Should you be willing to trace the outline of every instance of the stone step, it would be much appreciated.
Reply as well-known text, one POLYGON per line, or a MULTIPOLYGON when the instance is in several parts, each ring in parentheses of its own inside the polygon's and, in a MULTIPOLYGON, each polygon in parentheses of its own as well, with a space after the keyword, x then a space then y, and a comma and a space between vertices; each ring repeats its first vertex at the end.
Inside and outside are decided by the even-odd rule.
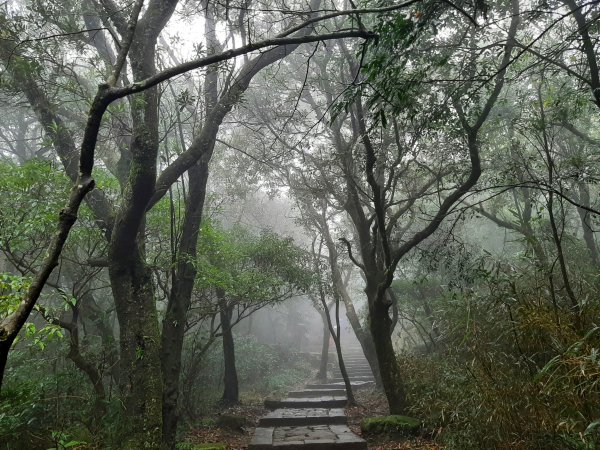
MULTIPOLYGON (((359 369, 371 369, 370 365, 368 363, 362 364, 364 363, 344 363, 344 364, 346 368, 359 369)), ((336 365, 335 368, 339 368, 340 367, 336 365)))
POLYGON ((259 427, 290 426, 327 425, 336 424, 347 424, 347 418, 342 408, 285 408, 272 411, 260 419, 258 423, 259 427))
POLYGON ((306 388, 312 390, 321 390, 325 391, 334 389, 341 389, 345 388, 344 384, 334 383, 318 383, 314 384, 315 383, 306 385, 306 388))
MULTIPOLYGON (((372 374, 348 374, 349 379, 351 380, 355 380, 372 379, 374 378, 372 374)), ((326 380, 324 381, 330 381, 331 379, 335 379, 343 382, 343 378, 341 374, 334 374, 326 380)))
POLYGON ((334 388, 336 389, 330 389, 326 390, 322 389, 306 389, 298 391, 292 391, 288 393, 288 397, 302 398, 313 397, 319 397, 327 395, 328 396, 345 396, 346 392, 345 389, 334 388))
MULTIPOLYGON (((326 389, 345 388, 344 381, 340 382, 335 382, 331 383, 331 382, 319 384, 318 383, 312 384, 307 385, 306 388, 311 389, 326 389)), ((351 380, 351 387, 354 389, 371 386, 374 384, 374 381, 357 381, 351 380)))
MULTIPOLYGON (((358 381, 371 381, 371 382, 375 381, 373 376, 371 375, 369 376, 359 376, 349 377, 351 382, 358 381)), ((344 381, 345 380, 341 377, 336 377, 338 378, 331 378, 327 380, 330 383, 343 383, 344 381)))
MULTIPOLYGON (((369 369, 348 369, 345 371, 349 374, 356 375, 372 375, 372 371, 369 369)), ((334 373, 342 373, 337 369, 332 372, 334 373)))
POLYGON ((347 403, 347 398, 344 396, 329 396, 325 395, 320 397, 300 398, 293 398, 289 397, 278 401, 270 400, 265 400, 264 404, 266 409, 293 408, 336 408, 345 407, 347 403))
MULTIPOLYGON (((368 379, 372 379, 374 378, 372 374, 348 374, 348 376, 350 380, 354 380, 359 379, 357 380, 368 379)), ((324 381, 329 381, 332 379, 343 381, 343 378, 341 374, 336 374, 334 373, 331 377, 324 381)))
MULTIPOLYGON (((347 368, 346 373, 355 375, 356 376, 372 375, 372 371, 364 369, 358 370, 352 369, 348 369, 347 368)), ((335 369, 330 373, 341 373, 341 371, 335 369)))
POLYGON ((296 427, 260 427, 256 429, 254 436, 248 448, 250 450, 287 450, 292 449, 315 450, 339 449, 342 450, 367 450, 367 445, 365 441, 357 436, 345 425, 314 425, 316 426, 296 427))
MULTIPOLYGON (((371 377, 373 376, 372 372, 368 371, 359 371, 361 372, 355 371, 347 371, 348 376, 352 378, 353 377, 371 377)), ((334 378, 338 378, 342 377, 342 376, 341 372, 335 371, 332 372, 334 378)))

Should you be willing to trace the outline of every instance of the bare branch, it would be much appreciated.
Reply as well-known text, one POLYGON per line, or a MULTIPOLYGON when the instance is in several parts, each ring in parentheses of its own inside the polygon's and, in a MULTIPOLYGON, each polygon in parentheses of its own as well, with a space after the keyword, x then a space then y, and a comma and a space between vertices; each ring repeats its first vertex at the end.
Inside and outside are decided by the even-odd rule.
POLYGON ((137 0, 135 4, 127 26, 127 32, 122 41, 113 72, 107 80, 107 84, 110 86, 114 86, 117 82, 120 76, 120 74, 125 64, 128 53, 133 41, 140 12, 144 2, 144 0, 137 0))
POLYGON ((356 38, 371 39, 377 36, 374 32, 355 30, 316 35, 300 36, 292 37, 272 38, 245 45, 236 49, 231 49, 224 52, 190 61, 164 70, 151 77, 120 88, 114 88, 110 90, 109 97, 112 101, 136 93, 146 90, 174 77, 193 70, 224 61, 255 51, 271 47, 277 47, 322 41, 350 38, 356 38))

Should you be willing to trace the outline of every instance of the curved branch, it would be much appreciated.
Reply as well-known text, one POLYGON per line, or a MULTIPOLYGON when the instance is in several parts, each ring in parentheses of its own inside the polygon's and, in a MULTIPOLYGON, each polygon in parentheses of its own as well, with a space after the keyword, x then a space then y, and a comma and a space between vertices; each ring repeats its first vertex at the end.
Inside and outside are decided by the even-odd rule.
POLYGON ((111 101, 136 93, 141 92, 157 85, 174 77, 196 69, 228 60, 255 51, 271 47, 277 47, 289 45, 293 45, 338 39, 353 38, 373 39, 378 35, 372 32, 359 30, 353 30, 315 35, 277 38, 272 38, 257 42, 248 44, 244 46, 194 60, 166 69, 149 78, 134 83, 123 87, 111 89, 109 95, 111 101))
POLYGON ((352 249, 351 244, 347 239, 342 237, 343 238, 339 238, 339 242, 340 241, 346 245, 349 257, 354 264, 358 267, 364 272, 366 272, 366 269, 364 265, 357 260, 355 258, 352 252, 352 249))

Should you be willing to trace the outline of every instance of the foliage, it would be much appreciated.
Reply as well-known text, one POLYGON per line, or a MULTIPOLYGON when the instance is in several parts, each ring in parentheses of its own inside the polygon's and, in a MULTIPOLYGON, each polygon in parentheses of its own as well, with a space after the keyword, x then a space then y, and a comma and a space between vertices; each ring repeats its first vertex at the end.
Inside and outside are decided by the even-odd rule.
MULTIPOLYGON (((568 14, 569 2, 544 2, 522 11, 504 87, 479 134, 470 129, 502 69, 496 64, 506 42, 507 1, 444 2, 424 0, 384 13, 341 16, 315 26, 315 33, 357 26, 378 34, 368 43, 347 41, 301 47, 308 54, 286 58, 270 68, 252 96, 235 77, 243 58, 174 78, 160 87, 156 114, 139 114, 150 97, 143 93, 111 103, 102 121, 93 176, 117 221, 113 229, 100 231, 101 220, 84 206, 52 280, 57 289, 45 289, 41 301, 46 311, 63 319, 69 312, 80 332, 81 349, 108 381, 108 367, 118 367, 104 346, 118 329, 123 339, 136 323, 152 324, 152 333, 132 333, 149 347, 137 346, 133 363, 144 367, 133 388, 160 377, 160 361, 144 366, 159 343, 156 314, 164 298, 152 298, 139 310, 106 288, 106 269, 89 270, 92 257, 103 265, 108 240, 129 247, 136 263, 115 272, 131 274, 132 288, 168 294, 178 278, 174 265, 190 178, 177 169, 197 162, 185 149, 210 157, 216 143, 208 192, 223 201, 223 224, 205 219, 194 264, 198 270, 191 315, 176 325, 188 332, 184 359, 191 388, 182 400, 184 413, 193 419, 218 396, 223 370, 220 344, 205 352, 200 336, 218 337, 219 296, 235 321, 258 309, 310 290, 316 279, 334 281, 309 270, 298 243, 273 232, 223 225, 248 219, 231 212, 253 184, 261 193, 301 196, 297 204, 321 210, 334 240, 346 236, 356 259, 368 259, 355 237, 388 238, 393 247, 410 241, 410 235, 427 225, 444 197, 468 177, 468 137, 476 142, 484 172, 475 189, 449 212, 442 227, 399 266, 392 289, 398 299, 399 338, 406 352, 399 357, 408 382, 411 411, 452 448, 590 449, 600 446, 599 279, 598 274, 598 189, 600 177, 597 63, 598 7, 582 7, 568 14), (178 179, 148 212, 147 202, 166 168, 175 170, 178 179), (113 321, 117 311, 129 310, 141 320, 113 321), (218 106, 208 100, 214 72, 218 106), (83 290, 97 294, 98 302, 81 300, 83 290), (584 34, 590 32, 592 49, 587 48, 584 34), (375 152, 365 152, 368 136, 375 152), (379 183, 379 194, 368 187, 379 183)), ((95 89, 112 69, 132 5, 121 2, 40 1, 8 3, 0 13, 3 117, 0 136, 0 321, 14 311, 38 269, 71 185, 61 165, 76 173, 77 150, 95 89)), ((0 405, 0 437, 12 444, 66 448, 102 440, 93 434, 87 411, 95 396, 89 384, 65 357, 68 343, 58 325, 43 326, 35 314, 14 346, 0 405)), ((223 49, 278 32, 306 13, 266 2, 257 15, 249 2, 208 3, 205 9, 184 1, 176 11, 178 24, 207 24, 212 10, 223 49)), ((299 355, 239 334, 236 338, 238 373, 246 397, 284 391, 310 374, 299 355)), ((154 51, 137 39, 118 85, 138 81, 142 54, 160 69, 174 66, 187 47, 171 24, 154 51)), ((127 434, 116 376, 107 387, 109 413, 102 424, 103 446, 115 443, 114 436, 127 434)), ((152 405, 158 419, 160 392, 142 388, 137 404, 152 405)), ((398 7, 387 0, 364 0, 358 8, 398 7)), ((212 46, 200 40, 193 46, 198 56, 206 56, 212 46)), ((374 245, 371 254, 389 259, 384 245, 374 245)), ((351 287, 365 280, 347 271, 351 287)), ((170 19, 142 20, 138 29, 170 19)))
MULTIPOLYGON (((7 273, 0 273, 0 318, 6 317, 16 311, 17 307, 30 285, 30 279, 26 277, 14 276, 7 273)), ((37 346, 40 350, 44 350, 48 343, 56 339, 60 339, 64 337, 63 329, 60 326, 52 324, 46 324, 38 327, 34 322, 27 322, 23 328, 21 336, 25 338, 25 343, 37 346)))
POLYGON ((65 176, 50 163, 46 161, 33 160, 21 166, 12 163, 0 162, 0 231, 0 248, 27 254, 37 252, 44 248, 58 217, 58 212, 62 206, 63 199, 67 195, 69 186, 65 176))
POLYGON ((23 381, 23 382, 11 384, 3 389, 2 398, 0 405, 0 435, 4 442, 16 442, 28 433, 36 433, 36 430, 43 429, 45 421, 50 420, 52 413, 48 411, 43 401, 43 392, 47 385, 43 384, 38 380, 23 381))
POLYGON ((69 442, 82 441, 90 443, 99 436, 91 437, 90 432, 82 425, 89 422, 86 409, 81 406, 94 396, 89 385, 78 371, 74 371, 71 364, 62 364, 55 355, 64 346, 64 341, 56 341, 42 351, 38 348, 18 345, 11 355, 9 372, 3 387, 0 405, 0 443, 13 448, 64 448, 69 442), (47 363, 52 362, 55 370, 48 370, 47 363))
MULTIPOLYGON (((241 398, 261 398, 269 394, 283 394, 302 381, 307 379, 313 371, 306 365, 301 355, 290 351, 290 349, 260 343, 254 336, 235 336, 236 356, 236 366, 241 389, 241 398)), ((223 359, 221 343, 214 345, 202 358, 199 372, 195 373, 193 382, 202 389, 194 390, 196 397, 185 400, 186 404, 193 404, 199 414, 218 402, 223 376, 223 359)))
POLYGON ((85 441, 72 439, 70 435, 63 432, 52 432, 52 438, 56 446, 47 450, 64 450, 74 448, 82 448, 86 447, 88 443, 85 441))
POLYGON ((175 446, 177 450, 228 450, 225 444, 216 443, 214 444, 197 444, 183 443, 179 443, 175 446))
POLYGON ((289 239, 281 238, 269 231, 263 231, 258 237, 239 225, 228 230, 220 228, 206 220, 202 227, 199 248, 197 285, 200 289, 217 288, 222 289, 229 296, 247 302, 261 302, 281 299, 284 289, 290 292, 307 289, 311 281, 311 274, 304 266, 304 253, 289 239))
MULTIPOLYGON (((17 267, 20 272, 30 272, 39 265, 56 226, 59 212, 63 207, 70 188, 69 180, 65 176, 51 161, 32 159, 21 165, 0 160, 0 249, 17 267)), ((65 253, 74 258, 77 252, 95 248, 98 241, 102 239, 100 230, 96 227, 90 209, 84 206, 65 253)), ((100 175, 101 180, 107 178, 100 175)))
POLYGON ((398 434, 403 436, 407 436, 415 434, 420 430, 422 424, 420 420, 415 418, 401 415, 390 415, 390 416, 367 418, 361 422, 361 431, 366 434, 398 434))
MULTIPOLYGON (((447 293, 446 305, 437 316, 446 332, 444 349, 426 356, 406 354, 399 357, 410 385, 411 413, 425 418, 426 426, 441 431, 441 437, 450 448, 573 449, 593 448, 598 445, 597 418, 600 395, 599 368, 597 350, 600 346, 597 327, 591 325, 585 336, 579 336, 563 310, 559 312, 530 274, 500 271, 481 272, 478 279, 479 288, 461 293, 456 291, 447 293)), ((593 315, 598 314, 596 305, 589 311, 593 315)), ((556 305, 562 309, 567 305, 556 305)))
POLYGON ((7 273, 0 273, 0 318, 4 318, 15 312, 22 297, 24 296, 28 289, 31 281, 27 278, 19 276, 15 276, 7 273))

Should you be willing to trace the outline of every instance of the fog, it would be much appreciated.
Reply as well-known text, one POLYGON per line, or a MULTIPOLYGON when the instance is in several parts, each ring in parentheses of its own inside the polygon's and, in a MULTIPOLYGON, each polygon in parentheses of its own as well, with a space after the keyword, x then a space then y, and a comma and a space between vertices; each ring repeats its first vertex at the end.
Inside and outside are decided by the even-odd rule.
POLYGON ((570 0, 538 4, 516 0, 463 2, 423 0, 405 2, 254 0, 216 2, 165 0, 10 0, 0 5, 0 449, 251 449, 554 449, 585 450, 600 447, 599 319, 600 223, 600 98, 598 6, 570 0))

